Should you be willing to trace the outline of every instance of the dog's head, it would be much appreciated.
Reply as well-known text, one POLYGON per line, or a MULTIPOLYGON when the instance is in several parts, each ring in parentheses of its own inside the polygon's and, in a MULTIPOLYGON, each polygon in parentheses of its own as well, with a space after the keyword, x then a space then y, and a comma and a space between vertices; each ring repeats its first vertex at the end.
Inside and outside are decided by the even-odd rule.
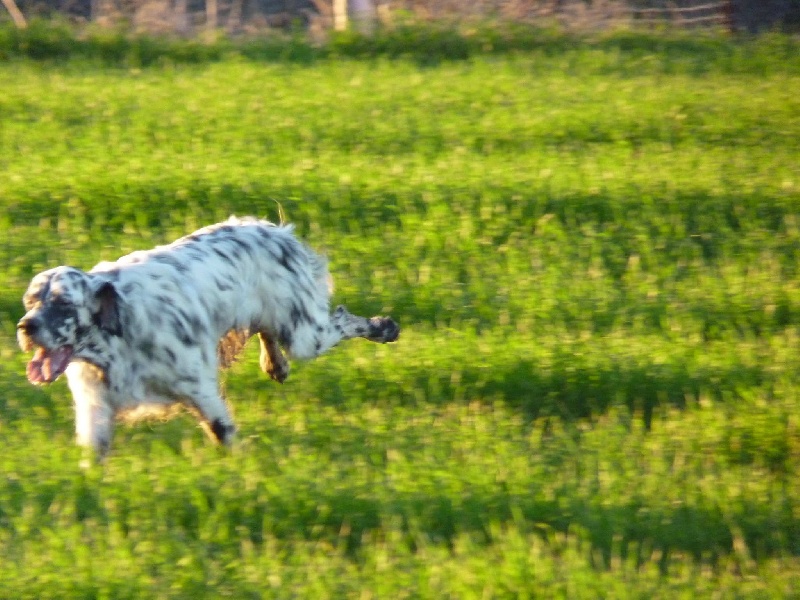
POLYGON ((27 312, 17 325, 17 336, 19 344, 23 351, 36 350, 27 367, 27 377, 33 384, 45 384, 56 380, 65 370, 71 361, 82 358, 91 361, 99 343, 111 336, 120 336, 122 332, 119 314, 119 297, 113 284, 101 275, 90 274, 74 268, 61 266, 41 273, 34 277, 23 297, 23 302, 27 312))

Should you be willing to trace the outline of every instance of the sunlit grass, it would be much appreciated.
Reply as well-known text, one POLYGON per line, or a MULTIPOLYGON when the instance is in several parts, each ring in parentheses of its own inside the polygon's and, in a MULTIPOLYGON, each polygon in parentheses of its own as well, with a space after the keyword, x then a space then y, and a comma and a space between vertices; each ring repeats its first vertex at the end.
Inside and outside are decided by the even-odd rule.
POLYGON ((673 597, 679 594, 787 597, 800 578, 798 379, 800 165, 800 65, 787 38, 680 40, 619 34, 606 39, 574 40, 551 35, 523 48, 422 61, 412 52, 397 60, 389 42, 374 56, 347 38, 306 60, 267 60, 228 48, 225 55, 191 61, 165 60, 154 66, 77 59, 58 64, 16 58, 0 65, 0 278, 0 431, 4 439, 0 493, 0 555, 3 594, 15 597, 545 597, 673 597), (286 385, 278 386, 259 373, 255 347, 224 378, 241 433, 238 447, 229 455, 209 445, 191 418, 120 428, 107 466, 83 473, 73 444, 70 397, 62 381, 44 389, 29 387, 13 337, 23 289, 34 272, 61 263, 83 267, 168 240, 232 213, 286 218, 330 260, 338 301, 360 314, 390 313, 405 327, 398 345, 351 342, 310 363, 296 364, 286 385), (362 57, 333 60, 325 52, 362 57))

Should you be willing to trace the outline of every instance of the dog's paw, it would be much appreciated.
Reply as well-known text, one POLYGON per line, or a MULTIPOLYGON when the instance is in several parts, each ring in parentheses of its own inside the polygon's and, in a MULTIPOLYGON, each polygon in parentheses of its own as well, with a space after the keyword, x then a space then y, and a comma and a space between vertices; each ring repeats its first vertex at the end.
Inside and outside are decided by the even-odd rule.
POLYGON ((283 383, 288 377, 290 371, 290 367, 288 362, 284 361, 276 365, 272 363, 268 369, 264 369, 268 376, 272 379, 279 383, 283 383))
POLYGON ((377 316, 369 319, 369 330, 368 339, 375 342, 384 343, 393 342, 398 339, 400 331, 400 327, 394 320, 389 317, 381 317, 377 316))

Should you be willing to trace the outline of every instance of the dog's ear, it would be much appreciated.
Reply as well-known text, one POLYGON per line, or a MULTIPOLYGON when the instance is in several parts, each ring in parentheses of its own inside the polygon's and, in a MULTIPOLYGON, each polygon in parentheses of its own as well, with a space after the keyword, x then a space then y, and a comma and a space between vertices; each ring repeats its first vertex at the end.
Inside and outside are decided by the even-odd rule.
POLYGON ((122 325, 120 317, 120 297, 114 285, 108 281, 103 281, 96 289, 94 293, 95 295, 96 309, 93 315, 95 324, 103 330, 115 336, 122 336, 122 325))

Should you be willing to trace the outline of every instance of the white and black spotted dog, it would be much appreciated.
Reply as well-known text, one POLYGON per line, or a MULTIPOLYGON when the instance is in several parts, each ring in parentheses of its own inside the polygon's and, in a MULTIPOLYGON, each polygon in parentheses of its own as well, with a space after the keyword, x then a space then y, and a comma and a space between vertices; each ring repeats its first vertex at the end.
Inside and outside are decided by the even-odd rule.
POLYGON ((65 373, 75 402, 77 443, 93 448, 101 459, 109 448, 115 419, 145 407, 183 405, 196 414, 212 438, 228 446, 236 429, 219 389, 218 366, 227 366, 251 335, 258 335, 261 346, 260 367, 275 380, 283 383, 290 369, 282 350, 295 359, 316 357, 342 340, 359 337, 378 342, 396 341, 400 327, 389 317, 364 318, 350 314, 341 306, 329 313, 330 279, 325 262, 295 237, 291 226, 278 226, 263 220, 232 217, 229 221, 203 228, 166 246, 130 254, 112 263, 104 261, 88 272, 63 265, 34 276, 23 299, 27 313, 19 322, 16 334, 23 351, 36 350, 27 367, 27 377, 33 384, 47 384, 65 373))

